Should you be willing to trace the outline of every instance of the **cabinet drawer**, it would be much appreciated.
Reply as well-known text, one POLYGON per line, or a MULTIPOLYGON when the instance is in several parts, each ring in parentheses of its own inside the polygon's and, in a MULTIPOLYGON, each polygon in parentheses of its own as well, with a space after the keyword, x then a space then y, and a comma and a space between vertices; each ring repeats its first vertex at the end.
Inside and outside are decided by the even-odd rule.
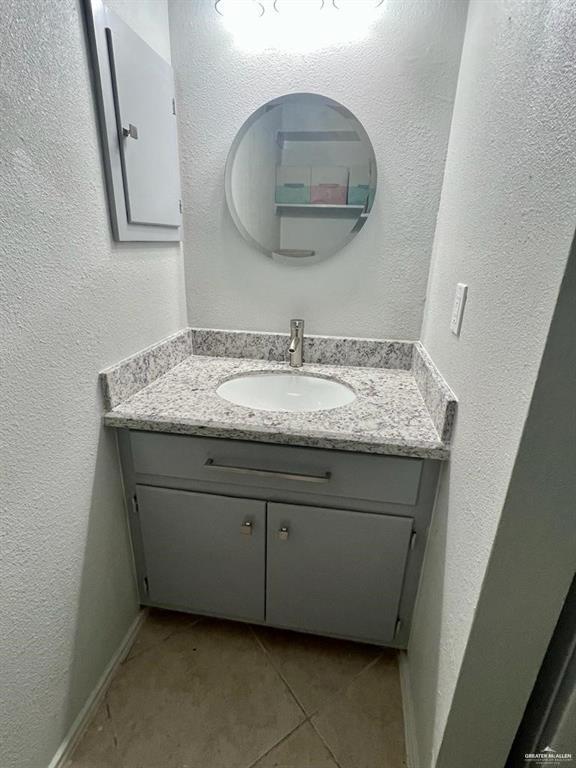
POLYGON ((221 486, 269 489, 409 505, 414 505, 417 501, 423 461, 416 459, 276 445, 252 442, 131 431, 130 436, 133 459, 137 482, 145 482, 146 476, 173 478, 215 484, 214 493, 221 486))
POLYGON ((408 518, 295 505, 271 503, 268 507, 267 546, 267 622, 272 625, 381 643, 392 642, 394 635, 413 520, 408 518))

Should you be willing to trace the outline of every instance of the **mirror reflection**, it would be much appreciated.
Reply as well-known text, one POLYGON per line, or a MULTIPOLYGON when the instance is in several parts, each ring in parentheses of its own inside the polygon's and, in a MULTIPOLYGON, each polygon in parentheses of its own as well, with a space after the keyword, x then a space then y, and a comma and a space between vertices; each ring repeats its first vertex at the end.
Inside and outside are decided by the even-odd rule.
POLYGON ((226 193, 229 209, 237 227, 246 240, 261 251, 277 260, 302 264, 320 260, 339 251, 357 234, 365 223, 372 207, 376 190, 376 161, 371 142, 363 127, 350 111, 335 101, 314 94, 292 94, 269 102, 254 113, 240 129, 231 147, 226 170, 226 193))

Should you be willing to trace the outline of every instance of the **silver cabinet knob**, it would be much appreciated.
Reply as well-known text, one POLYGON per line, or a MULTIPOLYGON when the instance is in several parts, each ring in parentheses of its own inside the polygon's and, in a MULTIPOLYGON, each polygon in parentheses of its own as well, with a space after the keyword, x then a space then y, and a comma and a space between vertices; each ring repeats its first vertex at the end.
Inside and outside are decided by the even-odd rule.
POLYGON ((249 536, 253 535, 252 534, 253 529, 253 525, 252 521, 244 521, 241 526, 241 534, 249 536))
POLYGON ((284 541, 288 540, 289 536, 289 528, 284 526, 280 528, 278 532, 278 536, 280 540, 284 541))

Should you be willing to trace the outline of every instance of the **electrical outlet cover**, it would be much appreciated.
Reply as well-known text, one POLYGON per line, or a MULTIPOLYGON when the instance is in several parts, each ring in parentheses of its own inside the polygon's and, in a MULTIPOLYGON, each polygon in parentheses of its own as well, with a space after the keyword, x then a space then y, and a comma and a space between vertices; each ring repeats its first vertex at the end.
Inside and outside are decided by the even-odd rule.
POLYGON ((454 335, 459 336, 462 324, 464 310, 467 296, 468 286, 462 283, 457 283, 450 325, 450 329, 454 335))

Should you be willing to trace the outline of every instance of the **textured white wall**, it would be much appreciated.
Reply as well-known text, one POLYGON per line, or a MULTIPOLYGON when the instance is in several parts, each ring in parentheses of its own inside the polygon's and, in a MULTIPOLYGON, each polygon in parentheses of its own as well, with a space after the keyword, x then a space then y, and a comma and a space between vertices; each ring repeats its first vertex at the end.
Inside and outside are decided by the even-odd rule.
POLYGON ((210 1, 169 0, 172 58, 176 70, 183 187, 185 255, 189 320, 192 325, 283 331, 290 317, 304 316, 310 332, 405 338, 419 337, 433 236, 467 4, 445 0, 397 0, 385 3, 381 18, 364 40, 306 53, 270 51, 257 53, 239 49, 210 1), (317 92, 341 102, 359 118, 370 136, 378 159, 378 190, 373 212, 364 228, 345 250, 320 264, 303 267, 280 265, 245 244, 225 208, 224 169, 229 146, 244 120, 263 103, 288 92, 317 92))
MULTIPOLYGON (((504 766, 562 609, 574 572, 576 560, 576 411, 574 398, 576 391, 576 242, 575 238, 547 339, 531 402, 468 639, 437 763, 437 768, 472 765, 476 768, 504 766)), ((558 730, 549 727, 544 742, 521 741, 512 766, 522 765, 524 753, 543 749, 549 744, 559 752, 573 752, 576 732, 576 695, 574 691, 571 711, 568 703, 558 730)))
MULTIPOLYGON (((186 325, 181 251, 178 245, 123 245, 112 243, 80 5, 76 0, 4 0, 0 30, 0 304, 2 371, 0 382, 1 434, 1 543, 0 688, 3 705, 0 721, 0 765, 4 768, 45 768, 133 620, 137 606, 114 437, 100 427, 102 409, 97 378, 98 370, 186 325)), ((155 9, 164 3, 150 0, 155 9)))
MULTIPOLYGON (((408 655, 422 766, 433 766, 444 732, 489 557, 502 509, 575 226, 576 194, 576 146, 574 99, 576 88, 576 9, 572 0, 505 0, 495 3, 473 0, 470 6, 437 225, 422 340, 460 400, 451 462, 444 472, 425 564, 408 655), (448 326, 456 282, 468 283, 469 293, 461 338, 452 336, 448 326)), ((496 766, 478 755, 468 764, 496 766)), ((482 754, 489 760, 490 752, 486 743, 482 754)))

